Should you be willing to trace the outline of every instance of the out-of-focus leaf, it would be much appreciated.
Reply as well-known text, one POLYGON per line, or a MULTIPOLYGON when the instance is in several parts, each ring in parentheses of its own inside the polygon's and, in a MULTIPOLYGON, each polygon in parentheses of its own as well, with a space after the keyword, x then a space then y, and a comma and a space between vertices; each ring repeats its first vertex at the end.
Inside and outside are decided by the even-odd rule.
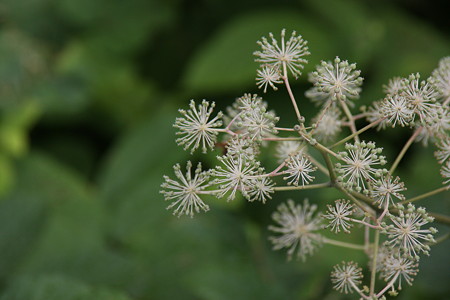
POLYGON ((6 156, 4 154, 0 153, 0 196, 2 196, 9 190, 12 185, 14 180, 14 176, 15 172, 10 159, 6 156))
MULTIPOLYGON (((309 42, 310 51, 314 55, 307 58, 313 62, 318 62, 320 58, 332 56, 334 46, 333 39, 317 21, 306 14, 289 11, 276 11, 274 12, 260 12, 242 15, 230 22, 218 32, 214 36, 209 42, 200 48, 190 63, 184 75, 184 86, 193 91, 198 92, 225 91, 235 90, 253 85, 257 67, 252 54, 259 46, 255 43, 263 36, 268 37, 269 32, 273 32, 278 39, 282 28, 286 28, 288 37, 294 29, 309 42)), ((304 70, 308 72, 314 64, 304 70)))
POLYGON ((21 278, 9 286, 0 298, 2 300, 87 300, 124 300, 131 299, 123 293, 107 288, 99 288, 90 286, 80 281, 68 277, 57 275, 45 275, 45 276, 21 278))
POLYGON ((164 170, 170 170, 172 165, 177 162, 182 161, 187 157, 188 153, 177 147, 174 141, 176 137, 175 130, 172 125, 176 117, 175 112, 176 111, 173 107, 165 108, 151 115, 148 119, 139 126, 129 132, 116 144, 105 163, 104 169, 100 173, 100 190, 103 197, 108 201, 127 201, 125 198, 134 185, 139 184, 151 174, 157 174, 162 177, 164 170))

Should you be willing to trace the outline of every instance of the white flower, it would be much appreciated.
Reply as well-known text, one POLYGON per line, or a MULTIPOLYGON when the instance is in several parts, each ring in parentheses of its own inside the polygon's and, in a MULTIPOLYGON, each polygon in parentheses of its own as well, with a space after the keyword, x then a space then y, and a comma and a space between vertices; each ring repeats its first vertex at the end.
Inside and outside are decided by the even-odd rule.
POLYGON ((448 132, 450 129, 450 111, 446 108, 442 107, 441 103, 435 103, 434 116, 427 119, 427 123, 422 125, 423 129, 417 137, 415 141, 421 141, 424 146, 427 146, 429 140, 434 141, 438 139, 444 138, 448 136, 448 132))
POLYGON ((399 182, 401 178, 397 177, 393 180, 393 177, 389 175, 381 177, 379 180, 378 179, 372 187, 371 195, 375 203, 378 203, 378 208, 384 207, 388 207, 395 202, 393 200, 394 197, 401 201, 405 200, 405 196, 399 193, 406 190, 403 182, 399 182))
POLYGON ((334 269, 331 274, 331 280, 334 285, 333 288, 337 290, 342 293, 348 294, 349 292, 352 293, 355 288, 359 288, 357 286, 361 284, 361 280, 363 277, 362 273, 362 269, 358 267, 358 264, 353 262, 342 262, 342 265, 338 265, 334 266, 334 269))
POLYGON ((420 74, 411 74, 408 79, 404 79, 403 84, 404 86, 402 94, 408 102, 415 114, 419 116, 421 124, 425 124, 429 122, 430 119, 434 119, 436 115, 436 110, 438 107, 435 102, 438 95, 437 93, 429 83, 424 81, 420 81, 420 74))
POLYGON ((201 104, 196 108, 194 100, 191 100, 190 105, 190 109, 186 111, 181 109, 178 111, 184 116, 176 118, 174 126, 180 130, 177 134, 184 135, 183 137, 177 139, 176 142, 180 145, 184 146, 185 150, 192 147, 191 152, 194 152, 201 145, 203 153, 206 153, 207 148, 213 148, 216 141, 218 132, 214 128, 222 126, 222 114, 220 111, 217 116, 209 120, 211 114, 215 105, 213 101, 211 105, 208 101, 203 100, 201 104))
POLYGON ((447 137, 439 141, 436 145, 437 146, 439 150, 435 152, 435 155, 438 160, 439 163, 442 164, 448 159, 450 158, 450 137, 447 136, 447 137))
POLYGON ((277 40, 274 37, 272 33, 268 33, 271 41, 270 43, 264 36, 261 40, 256 43, 261 46, 262 50, 254 52, 254 55, 258 57, 255 61, 260 62, 264 65, 268 65, 282 69, 284 65, 293 75, 296 79, 300 75, 302 70, 307 62, 308 61, 302 57, 311 54, 308 52, 307 41, 303 40, 301 35, 297 35, 295 31, 293 31, 291 36, 287 42, 285 42, 285 28, 281 32, 281 45, 279 45, 277 40))
POLYGON ((265 203, 267 199, 272 199, 271 193, 272 195, 274 192, 273 185, 274 187, 274 182, 268 177, 259 176, 255 178, 250 180, 249 185, 249 189, 247 195, 248 200, 251 202, 257 200, 255 201, 260 201, 264 204, 265 203))
POLYGON ((431 81, 439 93, 439 97, 442 101, 444 103, 448 104, 450 100, 450 56, 442 58, 439 62, 438 68, 434 70, 431 77, 431 81))
POLYGON ((347 181, 343 183, 344 187, 351 188, 355 188, 356 191, 360 191, 361 189, 366 190, 367 181, 374 182, 376 177, 380 177, 386 170, 373 168, 374 166, 386 164, 385 157, 380 155, 382 148, 376 148, 375 143, 371 142, 366 143, 367 142, 357 142, 354 144, 346 144, 345 149, 346 147, 347 152, 340 152, 339 154, 342 158, 343 163, 336 163, 336 171, 341 174, 339 178, 340 182, 347 181))
POLYGON ((311 206, 305 198, 303 205, 296 205, 292 200, 288 200, 287 205, 284 203, 278 206, 278 210, 272 214, 272 219, 280 226, 269 226, 269 230, 282 234, 279 236, 269 238, 274 245, 273 249, 278 250, 284 248, 289 248, 288 253, 288 259, 291 259, 295 251, 297 251, 297 258, 302 258, 303 262, 306 258, 306 255, 312 255, 318 247, 322 245, 322 236, 317 231, 321 229, 321 221, 320 216, 314 214, 317 208, 316 204, 311 206))
POLYGON ((186 173, 184 176, 180 169, 180 164, 175 164, 174 169, 175 175, 178 179, 178 181, 172 180, 168 176, 164 176, 165 181, 161 186, 164 190, 159 191, 164 195, 166 201, 175 200, 166 208, 169 209, 176 207, 173 214, 180 216, 183 214, 193 217, 194 211, 198 213, 200 210, 207 211, 209 210, 209 206, 204 203, 199 196, 201 194, 206 194, 205 189, 211 185, 208 181, 210 176, 208 172, 201 170, 201 164, 199 163, 196 169, 193 178, 191 173, 192 163, 188 160, 186 168, 186 173))
POLYGON ((303 154, 305 153, 307 149, 305 144, 298 141, 282 141, 278 143, 277 142, 275 157, 276 155, 277 160, 280 164, 291 157, 297 154, 303 154))
MULTIPOLYGON (((366 113, 367 115, 367 120, 370 124, 378 120, 383 118, 385 116, 383 112, 383 105, 384 100, 385 99, 372 102, 372 106, 370 106, 366 113)), ((377 130, 385 129, 388 124, 387 123, 385 119, 384 121, 380 122, 377 127, 377 130)))
POLYGON ((247 194, 252 176, 257 175, 259 163, 257 162, 254 163, 246 162, 241 156, 235 157, 229 155, 224 156, 218 156, 217 158, 224 166, 216 166, 215 170, 213 170, 213 174, 216 178, 216 182, 219 186, 218 197, 222 197, 226 194, 231 191, 230 195, 228 196, 228 200, 234 200, 238 189, 245 197, 247 194))
POLYGON ((277 84, 283 83, 282 82, 280 74, 280 70, 278 66, 274 66, 266 65, 261 67, 262 68, 257 70, 257 75, 256 79, 258 88, 264 88, 264 92, 265 94, 268 86, 269 85, 276 91, 278 88, 274 85, 277 84))
POLYGON ((311 73, 311 79, 319 92, 323 92, 329 94, 332 100, 340 100, 344 101, 348 99, 358 99, 363 79, 360 75, 360 71, 356 70, 356 64, 349 64, 348 61, 341 61, 339 57, 335 57, 334 63, 322 61, 321 65, 317 66, 316 71, 311 73))
POLYGON ((383 85, 383 90, 386 94, 388 96, 392 96, 399 95, 402 91, 404 87, 403 82, 404 79, 400 77, 394 77, 390 79, 387 85, 383 85))
POLYGON ((235 135, 230 139, 226 145, 227 153, 228 154, 236 158, 240 156, 246 161, 250 161, 254 160, 259 153, 259 149, 257 145, 251 140, 245 136, 235 135))
POLYGON ((342 229, 345 233, 350 233, 349 227, 350 229, 354 225, 350 223, 351 221, 349 218, 355 210, 353 206, 349 200, 335 200, 335 206, 327 205, 328 211, 327 209, 327 214, 323 215, 324 218, 330 220, 330 221, 326 228, 331 227, 331 230, 337 233, 342 229))
POLYGON ((437 231, 435 228, 431 227, 427 229, 422 229, 423 226, 433 221, 433 217, 428 216, 424 208, 416 208, 413 204, 408 204, 407 209, 401 205, 395 205, 399 212, 397 216, 387 213, 392 223, 391 225, 382 224, 384 233, 387 233, 389 240, 385 242, 386 245, 392 247, 399 247, 405 257, 415 258, 417 261, 419 258, 418 254, 421 252, 427 255, 429 255, 430 248, 429 243, 435 243, 433 236, 437 231))
POLYGON ((408 102, 405 97, 403 97, 397 94, 392 95, 388 95, 381 103, 380 108, 380 112, 382 117, 387 116, 386 122, 390 124, 393 127, 395 127, 397 123, 403 127, 409 124, 413 119, 413 111, 408 104, 408 102))
MULTIPOLYGON (((440 173, 444 179, 444 182, 442 183, 446 184, 450 183, 450 159, 446 164, 442 166, 440 173)), ((448 187, 450 188, 450 184, 448 187)))
POLYGON ((334 140, 337 135, 341 132, 342 122, 340 117, 341 113, 336 107, 330 107, 323 115, 321 111, 318 116, 313 120, 315 123, 315 128, 313 131, 314 137, 323 142, 328 142, 334 140))
POLYGON ((387 281, 393 280, 394 282, 398 281, 398 289, 401 290, 402 279, 406 281, 411 286, 414 279, 413 276, 416 276, 418 272, 418 265, 417 261, 412 260, 405 257, 402 257, 397 254, 392 253, 383 260, 382 265, 382 270, 381 275, 384 280, 387 281))
POLYGON ((318 169, 312 165, 310 161, 302 154, 297 154, 290 157, 287 163, 287 169, 284 173, 290 174, 282 179, 289 180, 288 185, 294 184, 292 185, 298 186, 300 179, 301 179, 303 185, 308 184, 313 181, 315 177, 308 174, 318 169))

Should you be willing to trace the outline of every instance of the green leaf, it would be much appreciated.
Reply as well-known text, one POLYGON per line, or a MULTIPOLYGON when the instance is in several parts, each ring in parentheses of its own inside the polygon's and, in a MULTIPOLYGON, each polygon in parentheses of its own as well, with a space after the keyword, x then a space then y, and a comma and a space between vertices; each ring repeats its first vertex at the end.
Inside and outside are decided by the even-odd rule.
MULTIPOLYGON (((257 41, 263 36, 268 36, 269 32, 273 32, 275 36, 279 36, 282 28, 286 28, 287 32, 295 30, 305 38, 309 43, 310 50, 314 56, 309 57, 310 61, 317 63, 319 57, 328 57, 333 47, 333 40, 328 34, 326 29, 321 27, 317 21, 305 14, 288 11, 272 11, 268 12, 258 12, 239 16, 227 24, 206 44, 200 48, 190 63, 184 75, 184 86, 194 92, 218 92, 242 89, 254 86, 257 64, 252 53, 258 49, 257 41)), ((311 67, 305 70, 306 73, 311 67)))

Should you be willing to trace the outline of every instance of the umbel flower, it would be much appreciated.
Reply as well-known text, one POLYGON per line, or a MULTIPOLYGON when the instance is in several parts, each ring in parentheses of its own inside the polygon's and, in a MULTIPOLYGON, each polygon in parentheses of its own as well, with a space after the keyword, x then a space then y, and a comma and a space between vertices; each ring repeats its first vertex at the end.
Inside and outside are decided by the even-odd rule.
POLYGON ((375 143, 373 142, 362 142, 357 142, 354 144, 346 144, 345 149, 346 147, 347 152, 341 152, 339 153, 344 163, 337 163, 336 168, 340 175, 339 179, 346 188, 353 188, 357 191, 366 190, 367 181, 374 182, 376 177, 381 177, 382 174, 388 171, 381 169, 376 169, 374 166, 386 164, 385 157, 380 155, 382 148, 376 148, 375 143))
POLYGON ((354 289, 358 289, 358 285, 360 285, 362 281, 361 280, 363 277, 362 273, 362 269, 358 267, 358 264, 354 262, 342 262, 342 264, 334 266, 334 268, 331 274, 331 280, 334 285, 333 288, 342 293, 348 294, 349 292, 352 293, 354 289))
POLYGON ((292 200, 287 200, 287 205, 284 203, 278 206, 277 211, 273 213, 272 218, 279 226, 269 226, 269 230, 282 235, 277 236, 273 236, 269 238, 273 244, 273 249, 278 250, 284 248, 289 248, 288 253, 288 260, 292 259, 294 252, 297 251, 297 258, 300 258, 304 261, 307 255, 312 255, 318 247, 322 245, 322 236, 318 232, 321 228, 321 222, 320 215, 314 215, 317 209, 317 205, 310 205, 307 199, 305 199, 302 206, 301 204, 296 205, 292 200))
POLYGON ((387 85, 383 85, 383 90, 387 97, 391 96, 392 97, 396 95, 399 95, 404 87, 403 82, 404 79, 400 77, 394 77, 390 79, 389 80, 387 85))
POLYGON ((418 265, 417 261, 398 255, 398 251, 397 253, 391 253, 386 257, 382 260, 381 273, 382 278, 386 281, 390 281, 392 287, 398 280, 398 285, 397 289, 401 291, 402 287, 401 284, 403 280, 409 285, 412 285, 414 278, 418 272, 418 265))
POLYGON ((392 176, 388 175, 383 177, 376 181, 372 188, 371 194, 373 198, 375 203, 378 203, 379 208, 383 207, 387 208, 392 204, 394 204, 394 197, 401 201, 405 200, 405 197, 399 193, 406 190, 403 182, 400 182, 400 178, 396 177, 394 180, 392 176))
POLYGON ((288 159, 292 156, 294 156, 298 154, 303 154, 305 153, 307 149, 305 144, 298 141, 282 141, 278 143, 277 143, 275 156, 278 160, 279 163, 281 163, 288 159))
POLYGON ((292 185, 298 186, 301 178, 301 185, 309 184, 312 180, 313 181, 315 177, 309 174, 317 169, 304 155, 300 154, 295 155, 290 157, 287 163, 287 169, 285 172, 290 175, 283 178, 285 180, 289 180, 288 185, 294 184, 292 185))
POLYGON ((388 95, 380 104, 380 111, 381 115, 387 117, 386 121, 391 127, 395 127, 398 123, 402 127, 407 126, 413 119, 413 111, 410 107, 405 97, 395 94, 393 95, 388 95))
POLYGON ((341 131, 342 123, 340 116, 341 113, 340 110, 335 107, 329 107, 322 115, 322 111, 319 115, 314 121, 315 122, 314 137, 321 141, 325 142, 332 141, 339 133, 341 131))
MULTIPOLYGON (((448 160, 445 165, 442 166, 440 173, 444 179, 444 182, 442 183, 446 184, 450 183, 450 160, 448 160)), ((450 188, 450 185, 447 187, 450 188)))
POLYGON ((176 164, 173 168, 178 181, 172 179, 167 176, 164 176, 165 182, 160 186, 164 189, 160 191, 164 196, 166 201, 174 201, 166 208, 169 209, 176 207, 173 214, 179 216, 186 214, 193 218, 194 212, 200 212, 200 210, 207 211, 209 210, 209 206, 205 204, 199 196, 201 194, 206 194, 205 189, 210 186, 209 179, 210 173, 206 171, 202 171, 201 163, 198 164, 193 177, 191 172, 192 164, 189 160, 187 163, 185 176, 181 171, 180 165, 176 164))
POLYGON ((351 221, 349 218, 355 210, 353 206, 349 200, 335 200, 335 206, 327 205, 328 210, 327 214, 323 215, 324 218, 330 220, 326 228, 331 227, 331 230, 337 233, 341 231, 341 228, 345 233, 351 233, 349 229, 354 225, 350 223, 351 221))
POLYGON ((238 190, 245 196, 247 196, 247 192, 251 183, 251 179, 260 172, 259 166, 258 162, 251 163, 244 160, 242 156, 234 157, 228 154, 224 156, 218 156, 217 159, 221 162, 223 166, 218 166, 213 170, 213 174, 216 178, 216 182, 219 186, 218 197, 222 197, 229 192, 228 200, 232 200, 236 198, 236 193, 238 190))
POLYGON ((259 68, 257 71, 257 78, 256 76, 257 84, 258 88, 264 88, 263 92, 266 93, 267 89, 269 85, 274 89, 272 90, 277 90, 278 88, 274 85, 277 84, 282 83, 279 66, 267 65, 263 65, 260 70, 259 68))
POLYGON ((397 216, 387 213, 392 223, 391 225, 382 224, 383 230, 388 236, 388 240, 384 243, 390 247, 399 247, 405 257, 419 259, 418 254, 423 253, 429 256, 430 243, 436 243, 433 236, 437 231, 435 228, 431 227, 427 229, 422 229, 423 226, 433 221, 433 217, 428 216, 424 208, 417 208, 413 205, 410 202, 406 208, 404 206, 399 204, 395 206, 399 211, 397 216))
POLYGON ((191 153, 201 146, 203 154, 207 152, 207 148, 213 149, 217 138, 218 131, 214 128, 222 126, 222 114, 220 111, 217 116, 211 119, 210 116, 212 114, 215 104, 214 102, 210 103, 204 99, 201 104, 196 107, 194 100, 191 100, 189 107, 191 108, 187 111, 180 108, 179 112, 184 116, 176 118, 174 126, 180 130, 177 134, 184 136, 175 140, 179 145, 184 146, 185 150, 191 147, 191 153))
POLYGON ((261 46, 261 51, 255 51, 253 54, 258 57, 254 60, 261 63, 262 69, 268 67, 272 67, 272 71, 280 70, 280 74, 284 68, 288 69, 296 79, 300 75, 305 63, 309 62, 302 57, 310 55, 307 45, 307 41, 303 40, 302 36, 293 31, 290 38, 285 42, 285 37, 286 31, 284 28, 281 32, 281 41, 280 46, 272 33, 268 33, 271 40, 270 43, 267 38, 264 37, 256 43, 261 46))
POLYGON ((348 99, 358 99, 363 79, 360 75, 360 71, 356 69, 356 64, 349 64, 347 60, 343 61, 338 57, 336 57, 333 63, 322 61, 321 65, 317 66, 315 71, 311 73, 310 80, 312 81, 319 92, 327 93, 332 100, 340 100, 344 101, 348 99))
POLYGON ((433 71, 430 81, 439 93, 439 97, 443 103, 447 105, 450 101, 450 56, 442 58, 439 62, 438 68, 433 71))
POLYGON ((272 198, 271 194, 275 193, 273 187, 275 184, 269 177, 265 176, 258 176, 257 178, 251 179, 248 185, 249 190, 247 194, 247 197, 250 202, 255 201, 259 201, 263 203, 264 204, 268 199, 272 199, 272 198))

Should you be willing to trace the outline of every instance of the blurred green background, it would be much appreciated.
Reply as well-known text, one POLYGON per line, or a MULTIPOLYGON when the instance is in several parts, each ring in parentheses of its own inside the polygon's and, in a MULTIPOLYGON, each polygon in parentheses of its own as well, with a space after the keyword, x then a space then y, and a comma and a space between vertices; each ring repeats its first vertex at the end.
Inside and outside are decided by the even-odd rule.
MULTIPOLYGON (((269 32, 279 33, 281 29, 296 30, 308 40, 311 53, 305 72, 309 72, 321 59, 344 58, 357 63, 365 79, 361 103, 367 104, 382 97, 381 85, 393 76, 405 76, 413 72, 422 72, 424 79, 436 67, 439 59, 450 54, 449 21, 444 1, 343 1, 329 0, 279 1, 97 0, 1 0, 0 5, 0 299, 44 300, 185 299, 348 299, 331 289, 329 273, 334 265, 344 260, 355 260, 365 265, 364 257, 358 252, 326 247, 305 262, 287 262, 284 251, 273 252, 267 239, 271 213, 282 200, 291 197, 299 201, 306 197, 322 206, 341 196, 328 191, 278 194, 267 204, 209 199, 211 211, 193 218, 173 218, 159 192, 163 173, 172 176, 172 165, 190 159, 203 161, 209 167, 213 166, 215 154, 191 156, 176 145, 172 124, 180 107, 185 108, 191 98, 214 100, 222 110, 245 92, 257 92, 254 81, 257 66, 252 57, 258 39, 269 32)), ((422 259, 415 285, 404 289, 397 299, 449 299, 450 258, 448 240, 432 249, 432 255, 422 259)), ((406 195, 416 195, 440 186, 439 167, 432 156, 433 148, 414 147, 408 154, 399 170, 409 188, 406 195)), ((405 128, 365 135, 384 147, 391 162, 410 133, 405 128)), ((294 116, 284 90, 263 96, 281 117, 280 126, 292 126, 294 116)), ((449 192, 422 202, 429 210, 450 214, 449 192)), ((309 86, 304 76, 292 85, 309 119, 316 110, 302 95, 309 86)), ((358 242, 361 237, 358 233, 346 237, 358 242)), ((270 167, 267 156, 262 156, 263 162, 270 167)), ((449 227, 437 226, 443 234, 449 227)))

